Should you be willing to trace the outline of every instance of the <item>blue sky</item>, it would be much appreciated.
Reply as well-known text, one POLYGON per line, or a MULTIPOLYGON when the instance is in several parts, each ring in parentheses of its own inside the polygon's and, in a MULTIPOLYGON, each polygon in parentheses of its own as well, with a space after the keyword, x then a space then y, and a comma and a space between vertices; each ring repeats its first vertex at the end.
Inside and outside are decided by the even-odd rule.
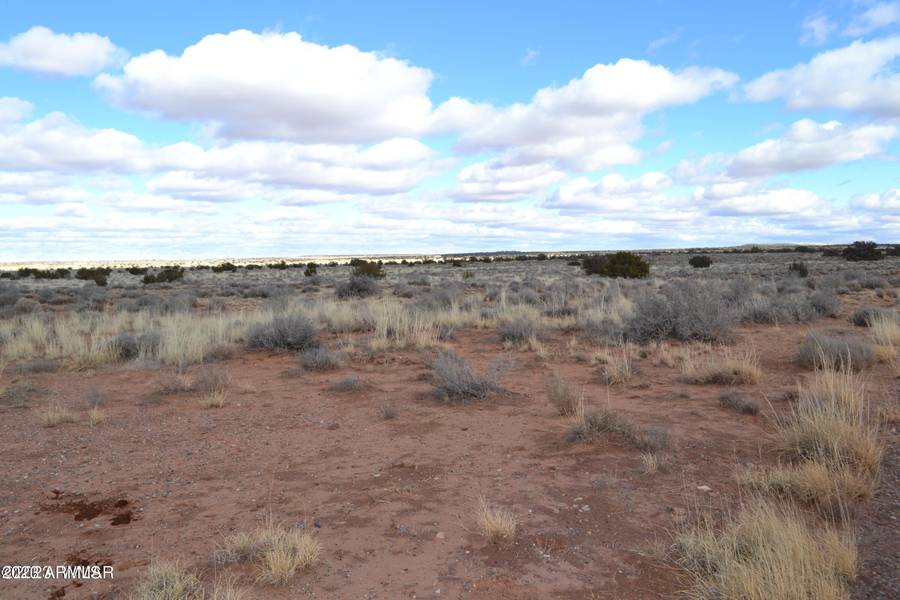
POLYGON ((695 2, 549 3, 276 2, 230 3, 7 1, 0 9, 0 260, 227 257, 357 253, 639 248, 782 242, 900 241, 900 72, 900 3, 871 1, 722 3, 695 2))

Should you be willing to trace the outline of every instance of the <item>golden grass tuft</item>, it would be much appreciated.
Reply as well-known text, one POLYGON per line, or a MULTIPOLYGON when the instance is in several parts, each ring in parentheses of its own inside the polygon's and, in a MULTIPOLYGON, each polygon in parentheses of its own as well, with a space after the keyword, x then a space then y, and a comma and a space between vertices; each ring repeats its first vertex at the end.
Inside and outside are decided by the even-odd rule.
POLYGON ((701 359, 696 356, 690 356, 683 362, 681 380, 686 383, 699 384, 734 385, 755 384, 761 379, 762 374, 759 364, 759 359, 755 352, 751 350, 739 353, 734 351, 726 350, 722 352, 712 352, 701 359))
POLYGON ((800 502, 814 507, 819 514, 828 519, 835 520, 842 520, 861 502, 871 497, 874 490, 874 478, 858 473, 848 465, 827 464, 813 461, 805 461, 795 465, 787 465, 769 469, 754 469, 748 470, 738 476, 738 481, 743 485, 759 492, 792 498, 800 502))
POLYGON ((793 460, 810 460, 833 466, 837 470, 846 466, 867 477, 875 477, 882 452, 878 436, 878 421, 867 400, 864 385, 848 368, 825 368, 817 370, 814 380, 809 386, 800 389, 797 401, 787 415, 776 419, 776 448, 793 460))
POLYGON ((164 561, 154 561, 141 579, 131 600, 203 600, 203 590, 199 579, 176 562, 164 561))
POLYGON ((755 498, 719 532, 707 523, 677 535, 673 549, 674 558, 695 578, 695 585, 689 594, 695 599, 788 600, 846 600, 848 583, 854 578, 857 559, 855 541, 850 532, 823 526, 811 526, 799 510, 791 506, 780 506, 755 498))
POLYGON ((46 427, 55 427, 64 424, 77 422, 78 418, 76 413, 68 407, 58 402, 50 402, 41 415, 42 424, 46 427))
POLYGON ((631 379, 635 372, 633 364, 632 349, 630 344, 626 344, 621 348, 621 353, 615 354, 608 354, 598 353, 593 358, 594 361, 603 365, 600 372, 600 377, 603 382, 608 385, 613 385, 622 384, 631 379))
POLYGON ((105 412, 102 407, 95 405, 88 410, 88 421, 91 427, 96 426, 106 421, 107 417, 105 412))
POLYGON ((496 508, 489 506, 484 498, 479 499, 478 522, 479 527, 483 535, 492 543, 508 543, 514 539, 517 527, 517 520, 514 514, 507 510, 502 508, 496 508))
POLYGON ((297 571, 311 567, 317 561, 321 551, 320 543, 310 534, 297 529, 288 529, 274 523, 270 519, 263 526, 252 532, 239 532, 227 537, 216 551, 216 561, 223 564, 252 561, 258 564, 260 571, 259 579, 266 582, 282 584, 288 581, 297 571))
POLYGON ((214 390, 202 395, 198 400, 201 407, 208 409, 224 407, 227 403, 228 393, 226 390, 214 390))

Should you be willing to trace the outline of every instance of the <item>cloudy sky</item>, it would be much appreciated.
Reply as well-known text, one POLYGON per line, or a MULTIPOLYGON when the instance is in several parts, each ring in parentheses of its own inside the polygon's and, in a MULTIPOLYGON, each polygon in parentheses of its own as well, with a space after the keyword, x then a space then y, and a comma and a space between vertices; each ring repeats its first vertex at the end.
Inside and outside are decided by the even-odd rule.
POLYGON ((790 242, 900 241, 900 2, 871 1, 716 3, 706 1, 552 2, 313 2, 260 0, 222 3, 5 0, 0 8, 0 260, 286 256, 320 254, 639 248, 790 242))

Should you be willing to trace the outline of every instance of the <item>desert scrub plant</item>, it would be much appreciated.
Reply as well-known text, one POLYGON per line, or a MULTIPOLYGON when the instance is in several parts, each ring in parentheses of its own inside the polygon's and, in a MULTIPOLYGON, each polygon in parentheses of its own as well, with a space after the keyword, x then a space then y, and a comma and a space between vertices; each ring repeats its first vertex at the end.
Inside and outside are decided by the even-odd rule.
POLYGON ((540 321, 536 318, 532 318, 525 316, 513 317, 515 318, 501 320, 498 324, 497 331, 501 341, 516 344, 525 344, 542 338, 542 333, 540 321))
POLYGON ((269 321, 258 323, 250 329, 247 335, 247 344, 249 348, 254 349, 306 350, 306 349, 318 347, 319 343, 317 329, 310 319, 303 315, 295 314, 273 316, 269 321))
POLYGON ((363 275, 353 275, 346 282, 342 282, 336 285, 335 292, 338 298, 362 298, 376 295, 380 293, 380 289, 375 279, 371 277, 363 275))
POLYGON ((221 564, 248 562, 256 563, 260 572, 259 579, 266 582, 284 584, 299 570, 309 568, 317 562, 321 551, 320 543, 307 532, 293 528, 289 529, 275 523, 269 518, 264 525, 251 532, 238 532, 227 537, 220 545, 215 554, 216 561, 221 564))
POLYGON ((871 367, 875 360, 875 354, 873 348, 866 340, 856 337, 841 337, 814 332, 807 335, 800 347, 798 357, 799 363, 806 368, 821 368, 833 365, 839 368, 846 368, 858 371, 871 367))
POLYGON ((329 387, 330 391, 338 393, 352 393, 362 391, 368 388, 368 384, 356 377, 346 377, 335 382, 329 387))
POLYGON ((517 518, 512 512, 503 508, 491 507, 484 498, 479 498, 479 507, 477 516, 479 529, 486 538, 492 543, 496 544, 509 543, 514 539, 517 528, 517 518))
POLYGON ((383 279, 386 275, 383 269, 381 261, 369 261, 361 259, 351 259, 350 264, 353 268, 353 275, 359 277, 367 277, 373 279, 383 279))
POLYGON ((78 421, 78 416, 72 409, 57 401, 51 401, 45 408, 41 415, 42 424, 46 427, 50 428, 58 426, 62 424, 74 423, 78 421))
POLYGON ((549 402, 560 416, 569 417, 577 416, 580 404, 579 398, 572 387, 564 380, 558 376, 553 376, 546 385, 546 391, 549 402))
POLYGON ((176 562, 154 560, 148 570, 140 579, 131 600, 203 600, 203 589, 199 579, 176 562))
POLYGON ((441 401, 466 404, 471 402, 485 399, 491 391, 497 390, 497 385, 493 379, 479 375, 468 362, 452 351, 445 351, 438 354, 432 365, 434 380, 434 391, 437 398, 441 401))
POLYGON ((759 413, 759 408, 758 404, 745 398, 736 392, 732 391, 726 391, 721 393, 718 399, 720 406, 744 414, 755 415, 759 413))
POLYGON ((336 353, 324 347, 310 348, 301 352, 297 356, 297 361, 299 366, 305 370, 320 371, 334 370, 340 367, 342 363, 342 357, 336 353))
POLYGON ((224 367, 213 365, 203 365, 196 370, 191 387, 192 389, 205 394, 225 392, 229 387, 231 383, 231 378, 229 372, 224 367))
POLYGON ((378 409, 378 415, 381 420, 393 420, 399 416, 399 410, 394 404, 390 403, 382 403, 378 409))
POLYGON ((699 384, 733 385, 756 384, 760 379, 762 374, 757 355, 752 349, 741 353, 725 350, 711 352, 700 358, 692 354, 683 362, 681 380, 686 383, 699 384))
POLYGON ((814 461, 829 465, 850 465, 859 472, 874 477, 877 471, 882 451, 878 433, 878 420, 869 403, 863 383, 847 368, 837 368, 831 366, 817 370, 812 383, 799 389, 796 401, 786 415, 778 416, 775 421, 775 447, 782 455, 794 461, 814 461))
POLYGON ((850 322, 857 326, 864 327, 869 327, 872 321, 879 316, 890 312, 885 309, 877 307, 864 307, 855 311, 849 318, 850 322))
POLYGON ((659 473, 666 473, 670 468, 669 462, 665 456, 659 453, 653 452, 642 452, 640 457, 642 474, 650 476, 659 473))
POLYGON ((689 259, 689 265, 694 268, 709 268, 712 264, 712 258, 707 255, 695 255, 689 259))
POLYGON ((650 452, 663 450, 668 447, 668 437, 666 433, 660 430, 640 427, 628 419, 619 415, 608 409, 601 409, 589 414, 583 414, 575 420, 567 435, 567 440, 571 442, 590 442, 599 437, 613 436, 640 450, 650 452))
POLYGON ((855 575, 857 557, 854 537, 849 531, 812 525, 796 507, 777 505, 754 497, 737 515, 728 519, 721 530, 716 531, 708 521, 676 535, 672 549, 672 556, 696 581, 690 597, 705 600, 733 599, 748 600, 769 600, 777 598, 787 600, 847 600, 848 585, 855 575))
POLYGON ((597 254, 586 257, 582 260, 582 267, 587 275, 599 275, 608 277, 637 278, 643 278, 649 276, 650 264, 640 256, 634 253, 625 251, 603 255, 597 254))
POLYGON ((880 260, 884 258, 884 252, 878 248, 876 243, 872 241, 856 241, 842 251, 842 255, 845 260, 854 262, 863 261, 869 261, 880 260))

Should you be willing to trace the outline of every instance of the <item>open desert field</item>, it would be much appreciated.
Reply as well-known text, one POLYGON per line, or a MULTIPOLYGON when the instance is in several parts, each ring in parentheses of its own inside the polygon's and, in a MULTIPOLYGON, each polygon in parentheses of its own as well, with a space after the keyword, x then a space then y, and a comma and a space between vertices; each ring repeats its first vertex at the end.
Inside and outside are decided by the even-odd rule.
POLYGON ((169 283, 141 283, 145 272, 114 270, 105 287, 73 278, 0 280, 0 453, 0 565, 112 566, 115 579, 0 580, 0 598, 161 598, 478 599, 757 598, 760 590, 781 589, 783 598, 897 598, 899 589, 897 433, 900 385, 900 258, 855 263, 811 253, 711 253, 712 266, 692 269, 685 253, 649 254, 650 278, 618 279, 590 275, 567 259, 383 265, 383 278, 354 275, 349 265, 288 268, 189 269, 169 283))

